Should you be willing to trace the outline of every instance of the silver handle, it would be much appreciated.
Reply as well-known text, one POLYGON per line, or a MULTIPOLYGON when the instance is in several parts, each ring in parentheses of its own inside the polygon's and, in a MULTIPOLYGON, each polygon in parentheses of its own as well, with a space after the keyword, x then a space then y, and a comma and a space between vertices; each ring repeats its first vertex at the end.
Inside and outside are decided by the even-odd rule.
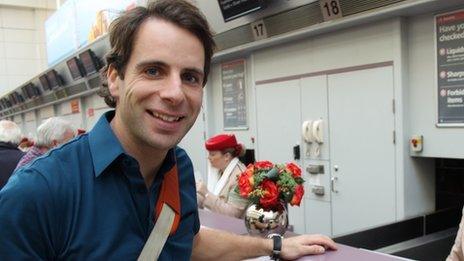
POLYGON ((336 171, 336 173, 339 169, 338 165, 334 165, 334 171, 336 171))
POLYGON ((338 193, 338 190, 335 189, 335 184, 333 183, 339 179, 336 177, 332 177, 331 180, 331 188, 332 192, 337 193, 338 193))

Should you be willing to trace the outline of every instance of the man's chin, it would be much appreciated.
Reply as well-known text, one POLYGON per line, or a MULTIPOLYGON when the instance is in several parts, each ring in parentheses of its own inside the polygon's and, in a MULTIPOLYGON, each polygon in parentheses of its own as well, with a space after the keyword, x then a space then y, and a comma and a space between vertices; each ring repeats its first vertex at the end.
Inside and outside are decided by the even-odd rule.
POLYGON ((152 140, 154 139, 148 141, 148 145, 155 149, 162 150, 168 150, 175 147, 180 141, 180 139, 167 135, 168 136, 163 135, 163 136, 155 140, 152 140))

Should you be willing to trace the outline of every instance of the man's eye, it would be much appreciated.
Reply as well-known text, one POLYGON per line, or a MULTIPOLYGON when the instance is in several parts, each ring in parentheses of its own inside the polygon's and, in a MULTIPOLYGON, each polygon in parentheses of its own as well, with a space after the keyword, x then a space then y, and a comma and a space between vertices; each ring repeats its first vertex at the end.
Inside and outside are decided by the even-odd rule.
POLYGON ((183 80, 188 83, 191 84, 195 84, 199 83, 199 78, 196 76, 192 74, 187 73, 183 75, 183 80))
POLYGON ((149 68, 145 69, 145 74, 149 75, 150 76, 155 76, 159 75, 159 70, 156 68, 150 67, 152 68, 149 68))

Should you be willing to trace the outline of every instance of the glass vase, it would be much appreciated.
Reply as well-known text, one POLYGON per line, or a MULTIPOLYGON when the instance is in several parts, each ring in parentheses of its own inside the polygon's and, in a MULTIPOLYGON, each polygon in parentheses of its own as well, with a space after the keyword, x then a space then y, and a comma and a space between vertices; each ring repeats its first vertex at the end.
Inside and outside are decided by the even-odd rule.
POLYGON ((244 220, 245 218, 245 224, 249 234, 253 236, 257 236, 266 237, 270 234, 279 234, 283 236, 287 228, 288 224, 288 217, 287 212, 286 205, 280 202, 280 205, 273 210, 265 210, 257 205, 253 204, 249 205, 246 210, 244 220))

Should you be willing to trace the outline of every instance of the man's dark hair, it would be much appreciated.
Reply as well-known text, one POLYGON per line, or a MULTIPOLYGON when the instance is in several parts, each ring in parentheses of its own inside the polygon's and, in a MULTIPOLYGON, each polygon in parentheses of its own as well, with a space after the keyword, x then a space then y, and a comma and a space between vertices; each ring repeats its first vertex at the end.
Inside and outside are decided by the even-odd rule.
POLYGON ((116 107, 116 100, 111 95, 109 91, 106 77, 109 67, 112 66, 116 69, 120 78, 124 79, 125 69, 131 55, 137 33, 143 22, 152 17, 158 18, 172 23, 194 34, 201 42, 204 48, 204 74, 203 87, 206 83, 210 69, 210 65, 215 45, 209 26, 205 18, 197 7, 184 0, 160 0, 149 2, 146 7, 139 6, 127 11, 113 21, 110 26, 109 31, 109 37, 111 49, 105 57, 106 63, 101 72, 102 84, 99 91, 99 95, 105 99, 105 103, 112 108, 116 107))

